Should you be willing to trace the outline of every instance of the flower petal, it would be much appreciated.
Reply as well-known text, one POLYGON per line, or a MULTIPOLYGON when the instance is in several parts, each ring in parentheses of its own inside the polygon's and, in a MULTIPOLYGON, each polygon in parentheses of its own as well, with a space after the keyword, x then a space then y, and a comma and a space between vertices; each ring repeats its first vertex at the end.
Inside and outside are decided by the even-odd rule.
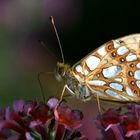
POLYGON ((55 110, 54 112, 55 118, 58 122, 59 123, 65 125, 65 127, 67 127, 69 129, 76 129, 81 126, 81 121, 83 117, 82 111, 81 113, 79 110, 73 110, 63 103, 61 103, 55 110))

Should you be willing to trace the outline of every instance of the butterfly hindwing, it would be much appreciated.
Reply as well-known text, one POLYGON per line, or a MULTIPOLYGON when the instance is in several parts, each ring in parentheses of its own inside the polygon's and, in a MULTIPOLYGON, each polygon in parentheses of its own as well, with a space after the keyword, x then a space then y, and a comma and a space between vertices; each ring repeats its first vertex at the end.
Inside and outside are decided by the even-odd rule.
POLYGON ((106 43, 92 52, 80 61, 73 66, 72 69, 73 72, 78 81, 85 84, 93 95, 98 94, 100 98, 107 100, 118 101, 136 101, 140 100, 140 46, 140 34, 134 34, 136 35, 131 35, 117 39, 118 40, 113 40, 106 43))

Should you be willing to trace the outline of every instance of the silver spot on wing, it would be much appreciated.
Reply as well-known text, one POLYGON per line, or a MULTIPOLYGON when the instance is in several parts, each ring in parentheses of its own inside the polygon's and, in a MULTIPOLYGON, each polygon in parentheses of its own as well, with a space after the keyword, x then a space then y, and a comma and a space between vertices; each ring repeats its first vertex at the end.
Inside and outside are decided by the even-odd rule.
POLYGON ((139 69, 140 69, 140 63, 137 63, 136 67, 139 69))
POLYGON ((139 89, 140 89, 140 81, 137 81, 136 83, 139 89))
POLYGON ((115 76, 121 69, 121 67, 119 66, 111 66, 111 67, 103 69, 103 71, 102 72, 105 78, 111 78, 115 76))
POLYGON ((123 87, 121 84, 115 83, 110 83, 110 85, 109 86, 114 89, 120 91, 122 91, 123 87))
POLYGON ((89 84, 95 86, 102 86, 106 84, 106 82, 105 81, 97 80, 91 80, 93 81, 88 81, 89 84))
POLYGON ((130 51, 124 46, 120 47, 119 47, 117 51, 118 56, 119 55, 122 55, 130 51))
POLYGON ((138 71, 135 71, 134 76, 135 79, 140 80, 140 70, 136 70, 138 71))
POLYGON ((90 70, 92 70, 96 69, 96 68, 100 62, 100 58, 99 58, 95 56, 89 56, 86 61, 86 63, 90 70))
POLYGON ((114 44, 114 48, 116 48, 120 47, 120 44, 118 40, 114 40, 113 42, 114 44))
POLYGON ((105 91, 107 94, 115 98, 120 98, 118 99, 123 98, 117 94, 117 93, 113 91, 108 89, 108 90, 105 91))
POLYGON ((81 65, 77 65, 75 68, 77 72, 83 73, 82 72, 83 70, 81 65))
POLYGON ((126 87, 126 91, 129 96, 134 96, 134 95, 131 89, 127 86, 126 87))
POLYGON ((123 81, 122 78, 115 78, 114 80, 121 83, 123 81))
POLYGON ((126 61, 129 62, 131 62, 137 60, 137 56, 135 54, 131 53, 126 57, 126 61))
POLYGON ((81 65, 77 65, 75 68, 76 71, 84 75, 88 75, 89 72, 87 70, 83 70, 82 66, 81 65))
POLYGON ((102 47, 97 50, 97 51, 99 55, 104 56, 107 54, 106 49, 105 51, 105 46, 102 47))
POLYGON ((94 94, 98 94, 96 95, 101 96, 103 97, 104 95, 106 98, 106 95, 102 94, 102 93, 91 88, 90 87, 90 91, 94 94))

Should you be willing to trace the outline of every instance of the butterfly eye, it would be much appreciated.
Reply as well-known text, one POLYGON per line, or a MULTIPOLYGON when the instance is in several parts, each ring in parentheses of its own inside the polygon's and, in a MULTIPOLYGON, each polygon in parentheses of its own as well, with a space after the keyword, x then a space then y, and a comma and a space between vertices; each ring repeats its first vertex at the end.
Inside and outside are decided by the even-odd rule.
POLYGON ((62 71, 63 70, 59 67, 57 67, 57 73, 61 75, 62 71))
POLYGON ((62 77, 66 76, 65 75, 65 70, 66 72, 65 67, 63 63, 57 63, 56 72, 55 70, 55 75, 58 81, 62 81, 62 77))

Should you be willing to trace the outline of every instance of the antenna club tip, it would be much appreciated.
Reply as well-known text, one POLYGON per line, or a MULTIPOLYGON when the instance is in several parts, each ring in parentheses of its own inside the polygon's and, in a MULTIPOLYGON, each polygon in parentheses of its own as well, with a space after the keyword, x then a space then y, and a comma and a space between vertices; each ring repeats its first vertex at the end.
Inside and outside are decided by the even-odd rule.
POLYGON ((53 24, 54 24, 54 17, 52 16, 50 16, 50 19, 53 24))

